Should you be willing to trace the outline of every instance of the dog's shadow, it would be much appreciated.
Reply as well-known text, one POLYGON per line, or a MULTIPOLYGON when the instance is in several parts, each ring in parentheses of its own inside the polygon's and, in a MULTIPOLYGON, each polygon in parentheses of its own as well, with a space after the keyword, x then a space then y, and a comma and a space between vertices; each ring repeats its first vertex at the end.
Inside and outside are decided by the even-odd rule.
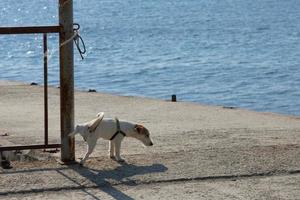
MULTIPOLYGON (((140 181, 134 176, 147 174, 154 173, 159 173, 167 171, 168 168, 161 164, 154 164, 146 166, 138 166, 133 164, 129 164, 125 162, 119 166, 114 169, 106 170, 102 170, 96 169, 89 167, 84 167, 77 165, 70 165, 69 168, 73 170, 88 180, 94 185, 102 191, 114 198, 117 199, 131 200, 132 198, 115 188, 114 185, 121 185, 119 184, 134 186, 132 185, 137 185, 140 181)), ((95 199, 99 199, 95 195, 85 190, 83 191, 95 199)), ((77 182, 71 179, 67 177, 74 182, 77 182)))

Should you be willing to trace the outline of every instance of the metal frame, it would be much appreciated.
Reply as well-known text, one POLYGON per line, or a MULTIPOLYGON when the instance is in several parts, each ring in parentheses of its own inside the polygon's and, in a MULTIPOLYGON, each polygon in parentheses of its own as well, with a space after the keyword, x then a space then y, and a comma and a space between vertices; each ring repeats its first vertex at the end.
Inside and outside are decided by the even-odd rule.
POLYGON ((0 27, 0 34, 28 34, 45 33, 60 33, 61 31, 61 27, 59 26, 30 26, 28 27, 0 27))
POLYGON ((19 27, 0 27, 0 34, 37 34, 35 33, 43 34, 44 66, 44 124, 45 128, 44 137, 44 145, 34 145, 18 146, 0 147, 0 152, 5 151, 31 149, 38 149, 61 148, 61 161, 67 164, 75 161, 75 142, 74 137, 69 137, 68 134, 73 131, 74 127, 74 70, 73 47, 73 41, 66 42, 73 36, 73 0, 59 0, 59 26, 41 26, 19 27), (48 65, 47 56, 47 33, 59 33, 59 46, 60 68, 60 104, 61 144, 48 144, 48 89, 47 63, 48 65))
POLYGON ((28 34, 43 33, 43 44, 44 66, 44 144, 42 145, 32 145, 12 146, 0 147, 0 152, 3 151, 19 150, 32 149, 43 149, 60 148, 62 144, 49 144, 48 141, 48 64, 47 43, 47 33, 60 33, 60 26, 42 26, 38 27, 36 26, 34 27, 1 27, 0 30, 0 34, 28 34))

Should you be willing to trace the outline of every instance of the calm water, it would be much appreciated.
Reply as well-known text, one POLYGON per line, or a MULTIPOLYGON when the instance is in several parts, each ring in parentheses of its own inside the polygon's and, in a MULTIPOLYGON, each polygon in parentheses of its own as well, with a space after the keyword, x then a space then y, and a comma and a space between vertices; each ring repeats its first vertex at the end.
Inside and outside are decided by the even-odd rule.
MULTIPOLYGON (((78 52, 75 52, 75 73, 76 87, 80 89, 92 88, 104 92, 126 95, 146 96, 163 99, 169 99, 171 94, 177 94, 179 100, 218 105, 234 106, 263 111, 269 111, 289 114, 300 115, 300 0, 254 0, 250 1, 238 0, 118 0, 74 0, 74 12, 75 21, 81 24, 81 34, 85 41, 88 53, 85 60, 81 61, 78 52)), ((42 83, 42 35, 5 36, 0 34, 0 79, 17 80, 42 83)), ((53 0, 0 0, 0 26, 35 25, 50 25, 57 24, 57 1, 53 0)), ((49 80, 52 85, 58 85, 58 39, 56 34, 51 34, 49 40, 50 55, 49 64, 49 80)))

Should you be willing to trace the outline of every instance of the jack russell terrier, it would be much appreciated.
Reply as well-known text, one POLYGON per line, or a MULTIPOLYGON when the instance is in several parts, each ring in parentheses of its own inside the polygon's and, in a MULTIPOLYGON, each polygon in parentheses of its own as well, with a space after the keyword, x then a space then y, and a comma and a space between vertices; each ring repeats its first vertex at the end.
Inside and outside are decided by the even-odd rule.
POLYGON ((121 141, 126 137, 131 137, 135 138, 139 140, 146 146, 152 146, 153 144, 150 138, 150 134, 148 130, 144 126, 137 124, 125 121, 120 121, 116 118, 114 119, 104 118, 104 113, 102 112, 97 115, 97 118, 83 124, 76 125, 74 132, 70 133, 69 136, 74 136, 79 133, 87 143, 88 146, 87 151, 84 157, 79 164, 83 165, 93 151, 99 137, 109 141, 109 152, 110 158, 115 160, 119 162, 124 162, 120 155, 121 141))

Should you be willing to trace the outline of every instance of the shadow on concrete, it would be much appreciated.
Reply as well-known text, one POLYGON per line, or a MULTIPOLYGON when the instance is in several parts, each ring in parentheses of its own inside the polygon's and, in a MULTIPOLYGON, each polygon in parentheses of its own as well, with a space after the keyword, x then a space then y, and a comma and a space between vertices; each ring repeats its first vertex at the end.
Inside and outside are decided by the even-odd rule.
POLYGON ((24 170, 14 171, 1 172, 0 174, 5 175, 18 173, 22 174, 38 172, 46 172, 52 171, 57 173, 61 175, 75 184, 75 186, 49 187, 31 190, 9 191, 4 192, 0 192, 0 196, 2 195, 19 194, 28 194, 33 193, 57 191, 66 190, 81 190, 89 196, 97 200, 99 199, 96 194, 93 194, 90 189, 98 189, 103 192, 109 195, 113 198, 119 200, 131 200, 134 199, 114 187, 118 185, 127 185, 132 186, 137 185, 143 181, 133 176, 142 175, 153 173, 159 173, 164 172, 168 170, 168 168, 161 164, 154 164, 146 166, 140 166, 132 164, 124 163, 120 163, 122 164, 114 169, 106 170, 99 170, 87 167, 83 167, 78 164, 70 165, 66 167, 37 169, 28 169, 24 170), (78 176, 71 175, 70 170, 71 170, 87 180, 83 183, 78 181, 78 176))
MULTIPOLYGON (((132 200, 132 198, 113 187, 115 185, 128 185, 133 186, 138 184, 138 181, 133 179, 132 177, 138 175, 142 175, 150 173, 156 173, 163 172, 167 171, 167 167, 161 164, 153 164, 149 166, 139 166, 132 164, 125 163, 121 163, 121 165, 116 168, 112 170, 99 170, 91 168, 78 166, 79 165, 72 165, 68 167, 75 171, 83 177, 84 177, 97 186, 103 191, 115 199, 120 200, 132 200)), ((94 195, 89 192, 84 188, 82 190, 89 195, 95 199, 99 199, 94 195)), ((76 181, 64 174, 64 176, 75 183, 76 181)))

